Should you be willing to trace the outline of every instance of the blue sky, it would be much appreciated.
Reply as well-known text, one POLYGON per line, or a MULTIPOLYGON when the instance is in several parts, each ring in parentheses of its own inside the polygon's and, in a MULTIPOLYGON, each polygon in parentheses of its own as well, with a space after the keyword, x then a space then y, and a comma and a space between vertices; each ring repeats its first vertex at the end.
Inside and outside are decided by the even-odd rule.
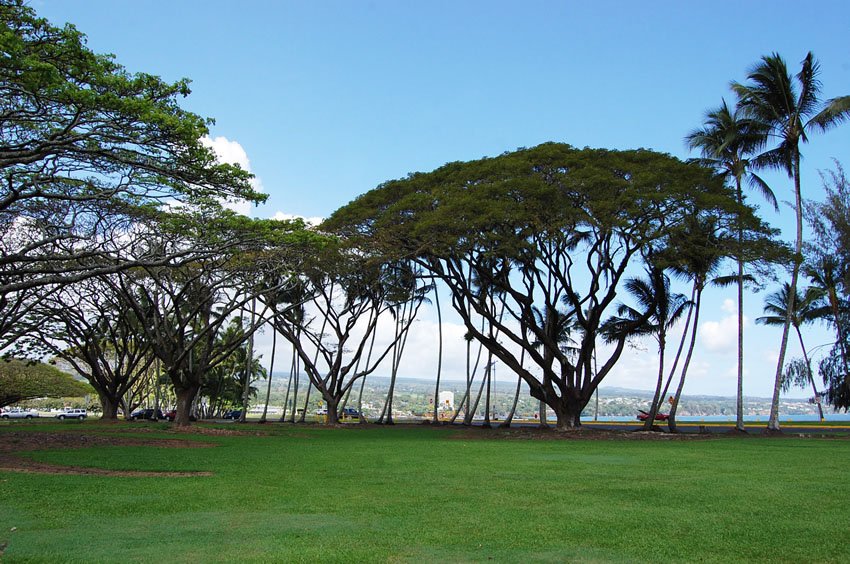
MULTIPOLYGON (((551 140, 592 147, 625 148, 645 147, 687 158, 683 137, 700 123, 705 110, 730 97, 728 82, 746 79, 746 71, 763 55, 776 51, 795 69, 810 49, 821 63, 824 98, 850 93, 850 5, 842 1, 801 3, 781 1, 654 2, 340 1, 335 2, 32 0, 31 6, 54 23, 72 22, 88 36, 92 50, 111 53, 131 71, 145 71, 169 79, 192 78, 193 92, 183 107, 216 120, 211 136, 227 138, 231 152, 242 149, 270 201, 251 214, 266 217, 278 212, 321 217, 385 180, 435 168, 449 161, 469 160, 551 140)), ((809 198, 820 194, 817 170, 830 167, 834 157, 850 168, 850 124, 814 138, 804 149, 804 191, 809 198)), ((772 379, 769 357, 778 347, 779 331, 749 326, 746 394, 769 395, 772 379)), ((735 389, 727 375, 735 357, 726 347, 701 343, 702 376, 695 376, 685 392, 732 395, 735 389)), ((723 338, 732 294, 713 290, 703 315, 723 338)), ((643 386, 636 375, 612 378, 609 385, 650 387, 652 369, 647 365, 643 386)), ((779 215, 765 209, 768 221, 791 232, 792 213, 785 207, 779 215)), ((790 183, 781 175, 768 175, 780 201, 790 198, 790 183)), ((745 312, 750 320, 759 315, 762 296, 755 295, 745 312)), ((825 342, 829 333, 815 330, 812 343, 825 342)))

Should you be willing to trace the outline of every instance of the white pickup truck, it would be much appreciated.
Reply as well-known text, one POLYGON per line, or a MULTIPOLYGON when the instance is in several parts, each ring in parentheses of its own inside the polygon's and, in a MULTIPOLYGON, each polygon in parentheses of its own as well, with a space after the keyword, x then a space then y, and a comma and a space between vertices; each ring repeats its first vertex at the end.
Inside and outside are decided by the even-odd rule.
POLYGON ((0 418, 5 419, 30 419, 39 417, 39 413, 37 411, 20 408, 9 408, 7 409, 0 410, 0 418))

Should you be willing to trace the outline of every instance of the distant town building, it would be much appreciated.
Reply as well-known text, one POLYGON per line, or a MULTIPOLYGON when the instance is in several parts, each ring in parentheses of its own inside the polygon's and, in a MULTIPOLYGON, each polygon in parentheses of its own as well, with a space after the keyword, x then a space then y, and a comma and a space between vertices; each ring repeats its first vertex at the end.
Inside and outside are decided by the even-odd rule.
POLYGON ((439 407, 446 409, 454 409, 454 393, 450 391, 443 391, 439 393, 439 407))

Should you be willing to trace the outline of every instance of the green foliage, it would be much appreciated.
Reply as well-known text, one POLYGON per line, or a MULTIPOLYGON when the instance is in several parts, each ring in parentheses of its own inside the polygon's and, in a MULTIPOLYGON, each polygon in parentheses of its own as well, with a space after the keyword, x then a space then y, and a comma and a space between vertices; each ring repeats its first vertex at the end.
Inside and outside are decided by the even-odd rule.
MULTIPOLYGON (((266 378, 268 372, 261 364, 259 356, 252 359, 252 368, 249 375, 247 368, 248 349, 247 338, 245 332, 246 324, 241 317, 234 317, 229 324, 217 338, 214 347, 226 347, 233 342, 242 342, 243 344, 235 348, 224 361, 209 370, 203 375, 200 394, 209 400, 206 416, 211 417, 217 417, 226 409, 232 407, 241 408, 243 390, 247 379, 251 376, 251 382, 266 378)), ((256 397, 258 390, 249 384, 249 397, 256 397)))
POLYGON ((496 256, 521 257, 535 237, 574 245, 590 230, 619 230, 643 241, 655 240, 664 228, 682 219, 680 213, 689 202, 694 209, 729 205, 728 195, 703 167, 683 163, 669 156, 646 150, 614 151, 599 149, 576 149, 566 144, 548 143, 535 147, 466 163, 450 163, 430 173, 415 173, 406 178, 385 183, 332 214, 322 227, 349 237, 368 236, 387 252, 410 253, 459 254, 477 247, 488 249, 496 256))
POLYGON ((180 109, 179 100, 190 93, 188 79, 170 84, 146 73, 130 74, 109 55, 97 55, 87 48, 85 36, 70 24, 57 29, 19 0, 4 0, 0 6, 0 46, 4 55, 0 71, 3 143, 0 162, 5 177, 15 182, 18 199, 38 198, 42 195, 104 199, 117 198, 129 203, 151 202, 149 197, 167 194, 201 198, 230 196, 260 201, 265 197, 253 191, 248 182, 250 175, 234 166, 217 164, 215 154, 201 142, 210 121, 180 109))
POLYGON ((79 397, 95 393, 93 389, 87 384, 74 380, 71 376, 48 364, 27 361, 15 359, 0 359, 0 408, 23 400, 44 397, 79 397))

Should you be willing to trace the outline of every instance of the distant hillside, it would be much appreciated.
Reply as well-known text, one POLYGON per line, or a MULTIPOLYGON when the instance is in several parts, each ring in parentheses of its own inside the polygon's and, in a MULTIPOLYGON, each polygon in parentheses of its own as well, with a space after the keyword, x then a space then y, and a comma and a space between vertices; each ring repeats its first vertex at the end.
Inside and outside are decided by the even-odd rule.
MULTIPOLYGON (((603 387, 599 389, 598 416, 634 416, 639 410, 648 408, 654 392, 616 387, 603 387)), ((398 378, 395 389, 394 406, 403 414, 417 415, 430 412, 433 408, 435 381, 413 378, 398 378)), ((679 409, 680 416, 734 416, 736 409, 735 397, 698 395, 687 395, 682 397, 679 409)), ((380 411, 389 388, 390 378, 380 376, 368 376, 363 389, 362 403, 367 414, 380 411)), ((510 410, 516 389, 516 382, 497 381, 491 393, 491 411, 496 414, 505 414, 510 410)), ((783 415, 808 415, 817 413, 817 406, 804 399, 782 399, 780 408, 783 415)), ((770 411, 770 398, 744 397, 745 416, 768 415, 770 411)), ((275 373, 272 386, 271 405, 283 405, 289 378, 288 374, 275 373)), ((523 383, 517 408, 518 415, 532 418, 537 410, 537 401, 529 396, 527 387, 523 383)), ((454 392, 455 402, 459 403, 465 391, 465 382, 454 380, 441 382, 440 390, 454 392)), ((301 375, 297 402, 301 405, 305 398, 307 376, 301 375)), ((360 393, 359 382, 353 389, 349 404, 357 406, 360 393)), ((592 400, 585 409, 585 415, 593 416, 597 402, 592 400)), ((314 391, 310 397, 312 409, 318 408, 319 397, 314 391)), ((473 383, 473 400, 479 389, 480 383, 480 378, 473 383)), ((478 410, 483 410, 483 398, 478 410)))

